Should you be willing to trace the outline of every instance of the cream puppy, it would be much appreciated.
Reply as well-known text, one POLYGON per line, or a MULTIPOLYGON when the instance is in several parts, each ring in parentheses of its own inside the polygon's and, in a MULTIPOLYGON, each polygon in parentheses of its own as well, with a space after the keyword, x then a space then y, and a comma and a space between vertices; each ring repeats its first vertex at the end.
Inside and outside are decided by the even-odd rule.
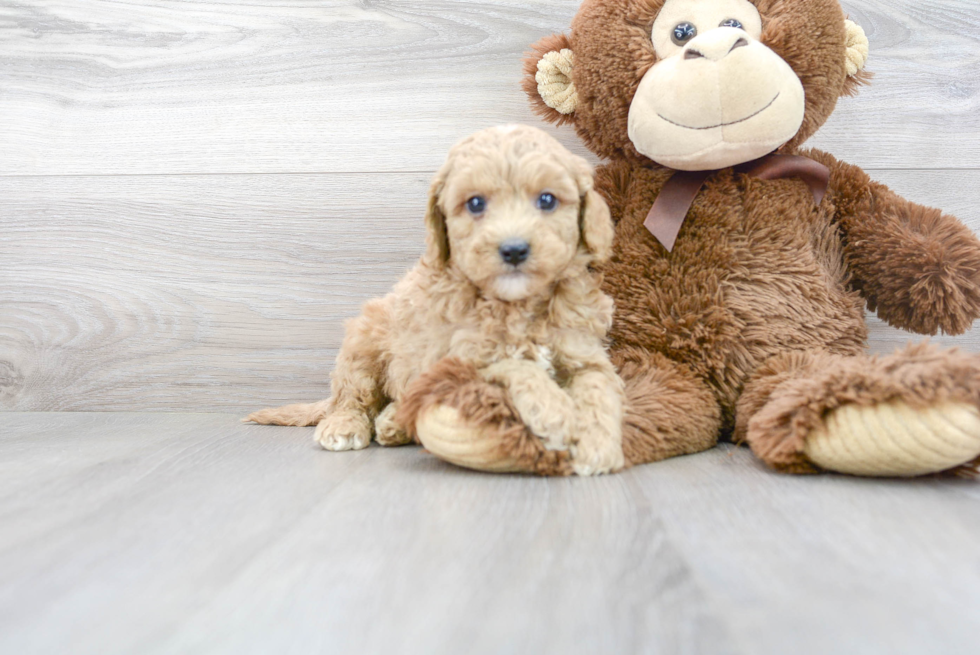
MULTIPOLYGON (((349 322, 332 378, 332 395, 328 400, 259 411, 245 419, 263 424, 316 425, 315 439, 328 451, 366 448, 373 437, 384 446, 410 443, 421 404, 415 402, 410 412, 398 410, 409 389, 425 372, 427 384, 450 384, 466 368, 484 389, 468 398, 471 405, 496 396, 522 422, 536 446, 542 472, 606 473, 623 467, 622 439, 623 387, 605 351, 604 340, 612 319, 613 303, 600 289, 601 276, 591 268, 609 257, 614 233, 607 206, 593 188, 591 167, 541 130, 524 126, 504 126, 481 131, 454 146, 432 184, 427 218, 427 249, 420 261, 386 297, 367 302, 361 315, 349 322)), ((480 424, 480 420, 501 421, 500 414, 486 413, 468 427, 491 434, 500 425, 480 424)), ((462 465, 481 468, 479 461, 449 456, 435 452, 462 465)), ((479 408, 469 407, 466 416, 477 416, 479 408)))

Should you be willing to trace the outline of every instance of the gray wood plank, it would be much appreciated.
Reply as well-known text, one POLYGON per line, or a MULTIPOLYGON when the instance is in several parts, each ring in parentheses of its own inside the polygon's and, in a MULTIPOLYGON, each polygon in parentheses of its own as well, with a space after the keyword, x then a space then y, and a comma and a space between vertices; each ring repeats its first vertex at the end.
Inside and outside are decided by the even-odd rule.
MULTIPOLYGON (((0 84, 0 175, 417 171, 434 170, 450 143, 477 129, 504 122, 537 122, 519 88, 521 55, 537 38, 568 28, 579 0, 407 0, 378 3, 296 0, 275 3, 149 0, 143 2, 30 0, 26 2, 0 2, 3 80, 0 84)), ((842 100, 838 112, 814 143, 866 167, 980 168, 980 69, 977 65, 980 6, 972 0, 848 0, 844 6, 869 32, 876 83, 858 98, 842 100)), ((558 130, 564 142, 582 152, 572 129, 558 130)))
POLYGON ((10 413, 0 435, 0 652, 11 653, 421 653, 814 653, 973 653, 980 600, 980 569, 975 567, 980 505, 976 482, 951 480, 875 481, 838 477, 788 477, 764 471, 746 450, 727 447, 602 478, 565 480, 477 474, 445 465, 415 447, 328 454, 312 445, 310 429, 244 426, 224 415, 36 414, 10 413))
MULTIPOLYGON (((421 253, 428 174, 349 175, 58 177, 0 178, 0 381, 0 410, 242 411, 262 406, 323 397, 345 319, 356 315, 363 301, 386 292, 421 253)), ((914 200, 947 208, 978 229, 980 221, 970 190, 980 186, 980 171, 878 171, 873 174, 914 200)), ((886 352, 916 337, 872 321, 872 349, 886 352)), ((980 331, 938 341, 980 353, 980 331)))
POLYGON ((637 484, 660 511, 669 539, 675 542, 699 580, 712 594, 717 609, 729 619, 732 640, 749 653, 968 653, 976 652, 976 630, 980 607, 980 583, 975 543, 980 531, 980 495, 976 480, 945 480, 885 481, 837 476, 794 477, 776 475, 767 470, 744 449, 721 448, 668 466, 651 465, 637 471, 637 484))
POLYGON ((0 402, 5 409, 57 409, 212 410, 217 407, 244 407, 326 394, 329 370, 343 333, 343 320, 357 314, 363 301, 386 292, 421 253, 429 175, 406 174, 381 176, 248 176, 57 178, 6 178, 0 181, 0 303, 0 402))

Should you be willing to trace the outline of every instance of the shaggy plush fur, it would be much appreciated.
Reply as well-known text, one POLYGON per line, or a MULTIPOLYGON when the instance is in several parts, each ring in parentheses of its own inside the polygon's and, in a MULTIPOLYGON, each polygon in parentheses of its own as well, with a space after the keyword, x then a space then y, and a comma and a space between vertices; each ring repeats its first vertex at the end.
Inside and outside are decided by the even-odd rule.
POLYGON ((534 472, 549 473, 599 473, 622 468, 622 385, 605 350, 604 339, 612 318, 613 303, 600 289, 601 278, 590 266, 609 257, 613 233, 607 206, 594 190, 591 167, 537 128, 511 126, 483 131, 457 144, 433 182, 427 217, 427 251, 418 265, 385 298, 372 300, 348 326, 332 379, 332 397, 325 401, 259 411, 246 419, 264 424, 317 425, 316 439, 325 449, 340 450, 368 447, 373 434, 384 446, 410 443, 419 412, 439 401, 455 406, 465 418, 483 425, 520 454, 518 459, 534 472), (514 241, 525 243, 531 252, 525 262, 507 263, 501 246, 514 241), (555 209, 536 206, 543 192, 553 195, 559 203, 555 209), (476 197, 485 199, 485 208, 476 213, 468 203, 476 197), (407 406, 399 407, 411 387, 407 406), (570 449, 570 455, 550 451, 570 449))
POLYGON ((712 174, 696 200, 670 253, 642 226, 652 204, 673 172, 640 155, 627 136, 627 114, 639 81, 657 60, 649 34, 663 0, 584 0, 568 35, 547 37, 536 45, 526 61, 524 86, 536 110, 548 121, 572 124, 590 150, 609 161, 597 171, 596 184, 610 206, 617 232, 613 258, 605 270, 605 288, 618 307, 611 335, 613 359, 621 364, 629 400, 623 446, 632 464, 704 449, 736 429, 762 459, 782 471, 813 471, 801 454, 800 442, 827 410, 846 402, 867 403, 898 397, 918 406, 953 398, 980 405, 980 362, 974 357, 913 348, 885 360, 866 359, 866 305, 890 324, 923 334, 961 334, 980 316, 980 241, 952 216, 908 202, 855 168, 825 153, 798 149, 831 115, 839 97, 852 94, 869 75, 847 76, 845 16, 837 0, 752 0, 764 19, 762 41, 787 61, 800 78, 806 91, 806 113, 800 132, 778 152, 807 155, 831 168, 830 189, 818 208, 800 179, 758 180, 727 169, 712 174), (572 78, 579 98, 574 115, 561 115, 541 102, 534 78, 538 60, 548 51, 563 48, 574 51, 572 78))

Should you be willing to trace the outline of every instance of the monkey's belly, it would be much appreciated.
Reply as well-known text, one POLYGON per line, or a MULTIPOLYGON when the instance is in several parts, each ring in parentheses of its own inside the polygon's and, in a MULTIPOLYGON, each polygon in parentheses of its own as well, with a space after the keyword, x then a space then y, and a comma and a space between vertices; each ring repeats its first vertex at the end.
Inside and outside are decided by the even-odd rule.
POLYGON ((614 349, 626 346, 661 352, 676 361, 683 362, 714 387, 725 410, 731 410, 747 377, 768 358, 792 350, 820 349, 851 356, 863 351, 867 336, 862 298, 845 288, 838 275, 821 262, 818 252, 798 250, 792 262, 765 249, 760 252, 743 251, 735 258, 739 265, 712 267, 710 258, 687 266, 649 264, 659 273, 621 284, 628 271, 616 263, 607 271, 606 292, 614 297, 617 309, 611 334, 614 349))

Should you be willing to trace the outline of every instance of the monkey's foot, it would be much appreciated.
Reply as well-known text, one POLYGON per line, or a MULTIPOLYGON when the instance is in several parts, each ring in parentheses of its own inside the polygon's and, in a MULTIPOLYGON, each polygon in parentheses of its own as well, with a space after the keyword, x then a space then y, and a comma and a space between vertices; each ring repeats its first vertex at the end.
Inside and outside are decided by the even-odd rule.
POLYGON ((747 386, 739 402, 736 435, 743 436, 758 456, 775 469, 793 473, 809 473, 826 470, 857 475, 909 477, 949 471, 959 474, 977 474, 980 467, 980 356, 923 344, 911 345, 885 357, 852 356, 846 357, 823 352, 795 352, 782 354, 766 363, 747 386))
POLYGON ((980 412, 974 405, 963 403, 949 403, 918 410, 900 400, 868 406, 844 405, 828 413, 822 425, 815 428, 804 440, 804 453, 811 462, 824 469, 853 475, 872 476, 911 477, 936 473, 968 465, 980 457, 980 412))

